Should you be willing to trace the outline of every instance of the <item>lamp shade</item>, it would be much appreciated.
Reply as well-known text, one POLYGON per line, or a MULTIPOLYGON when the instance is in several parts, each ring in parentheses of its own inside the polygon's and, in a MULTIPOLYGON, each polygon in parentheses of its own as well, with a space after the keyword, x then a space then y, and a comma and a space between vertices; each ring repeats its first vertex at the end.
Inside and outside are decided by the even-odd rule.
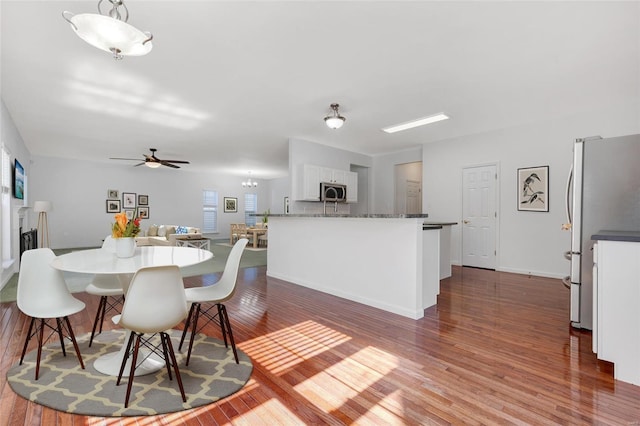
POLYGON ((339 129, 344 123, 345 119, 340 116, 336 116, 338 117, 329 117, 325 118, 325 121, 328 127, 332 129, 339 129))
POLYGON ((107 16, 96 14, 78 14, 66 19, 71 23, 73 29, 79 37, 95 47, 105 51, 114 53, 117 57, 126 56, 141 56, 150 52, 152 48, 152 35, 141 31, 129 24, 120 20, 107 16))
POLYGON ((52 203, 49 201, 35 201, 33 206, 34 212, 39 212, 37 213, 43 212, 47 212, 51 211, 52 207, 52 203))

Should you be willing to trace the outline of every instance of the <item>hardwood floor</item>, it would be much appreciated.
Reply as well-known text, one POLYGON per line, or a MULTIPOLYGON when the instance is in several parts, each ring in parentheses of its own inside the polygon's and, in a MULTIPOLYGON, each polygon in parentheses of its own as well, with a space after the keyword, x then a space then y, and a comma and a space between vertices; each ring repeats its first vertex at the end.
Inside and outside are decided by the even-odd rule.
MULTIPOLYGON (((250 382, 239 392, 209 406, 164 416, 132 418, 95 418, 61 413, 27 401, 15 395, 6 381, 6 371, 18 361, 28 322, 13 303, 0 304, 1 337, 0 374, 0 425, 189 424, 197 425, 242 424, 580 424, 640 425, 640 387, 614 381, 610 365, 598 363, 591 349, 591 333, 572 329, 569 324, 569 293, 558 280, 466 268, 454 267, 452 278, 442 281, 438 305, 425 311, 425 318, 416 321, 267 277, 265 267, 241 269, 238 292, 227 305, 238 346, 251 357, 255 367, 250 382)), ((98 298, 80 292, 77 296, 87 303, 87 310, 71 318, 76 334, 90 332, 98 298)), ((217 275, 187 278, 186 285, 199 285, 217 279, 217 275)), ((212 326, 207 333, 218 337, 218 330, 212 326)))

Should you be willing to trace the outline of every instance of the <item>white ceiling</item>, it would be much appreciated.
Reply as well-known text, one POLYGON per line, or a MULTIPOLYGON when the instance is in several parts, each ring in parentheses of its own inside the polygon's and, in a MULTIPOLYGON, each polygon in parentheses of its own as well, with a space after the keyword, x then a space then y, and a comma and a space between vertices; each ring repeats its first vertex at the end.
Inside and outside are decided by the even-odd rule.
MULTIPOLYGON (((192 161, 185 170, 206 170, 265 178, 287 175, 288 138, 298 138, 372 155, 406 149, 432 141, 493 130, 573 114, 638 97, 640 26, 640 2, 498 2, 236 1, 156 1, 126 0, 131 15, 129 23, 154 35, 152 53, 119 61, 79 39, 60 15, 65 9, 73 13, 95 13, 97 1, 1 1, 1 96, 32 155, 111 161, 109 157, 143 158, 151 146, 158 149, 157 157, 192 161), (381 132, 382 127, 440 112, 452 116, 448 121, 391 135, 381 132), (341 104, 340 111, 348 119, 342 130, 329 130, 322 121, 333 101, 341 104)), ((134 162, 121 161, 122 167, 130 167, 134 162)))

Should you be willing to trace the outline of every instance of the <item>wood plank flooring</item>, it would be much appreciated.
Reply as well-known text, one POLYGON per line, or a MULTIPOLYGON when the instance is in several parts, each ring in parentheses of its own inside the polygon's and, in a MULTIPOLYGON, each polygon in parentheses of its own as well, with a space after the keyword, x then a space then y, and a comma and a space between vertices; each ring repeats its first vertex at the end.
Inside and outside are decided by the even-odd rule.
MULTIPOLYGON (((13 303, 0 303, 0 425, 141 425, 164 424, 212 425, 381 424, 572 424, 640 425, 640 387, 614 381, 611 365, 599 362, 591 351, 591 332, 573 330, 569 324, 569 293, 558 280, 467 268, 454 267, 452 277, 442 281, 438 305, 425 311, 425 318, 416 321, 267 277, 265 267, 241 269, 238 292, 227 305, 238 345, 255 363, 251 380, 241 391, 221 401, 197 409, 162 416, 133 418, 95 418, 61 413, 27 401, 15 395, 6 381, 6 371, 18 361, 28 322, 13 303)), ((80 292, 77 296, 87 303, 87 310, 71 318, 76 334, 90 332, 98 298, 80 292)), ((216 281, 217 274, 185 279, 187 285, 195 286, 216 281)), ((219 330, 212 326, 204 331, 219 338, 219 330)))

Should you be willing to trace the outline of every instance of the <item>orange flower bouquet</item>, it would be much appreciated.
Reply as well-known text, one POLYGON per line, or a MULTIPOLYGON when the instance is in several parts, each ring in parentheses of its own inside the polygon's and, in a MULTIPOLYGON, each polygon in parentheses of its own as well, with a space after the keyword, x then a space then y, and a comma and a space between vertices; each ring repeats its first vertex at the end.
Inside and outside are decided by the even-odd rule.
POLYGON ((118 238, 133 237, 137 236, 140 231, 140 223, 141 217, 136 217, 130 220, 126 216, 126 212, 122 212, 115 215, 115 223, 112 224, 112 238, 118 238))

